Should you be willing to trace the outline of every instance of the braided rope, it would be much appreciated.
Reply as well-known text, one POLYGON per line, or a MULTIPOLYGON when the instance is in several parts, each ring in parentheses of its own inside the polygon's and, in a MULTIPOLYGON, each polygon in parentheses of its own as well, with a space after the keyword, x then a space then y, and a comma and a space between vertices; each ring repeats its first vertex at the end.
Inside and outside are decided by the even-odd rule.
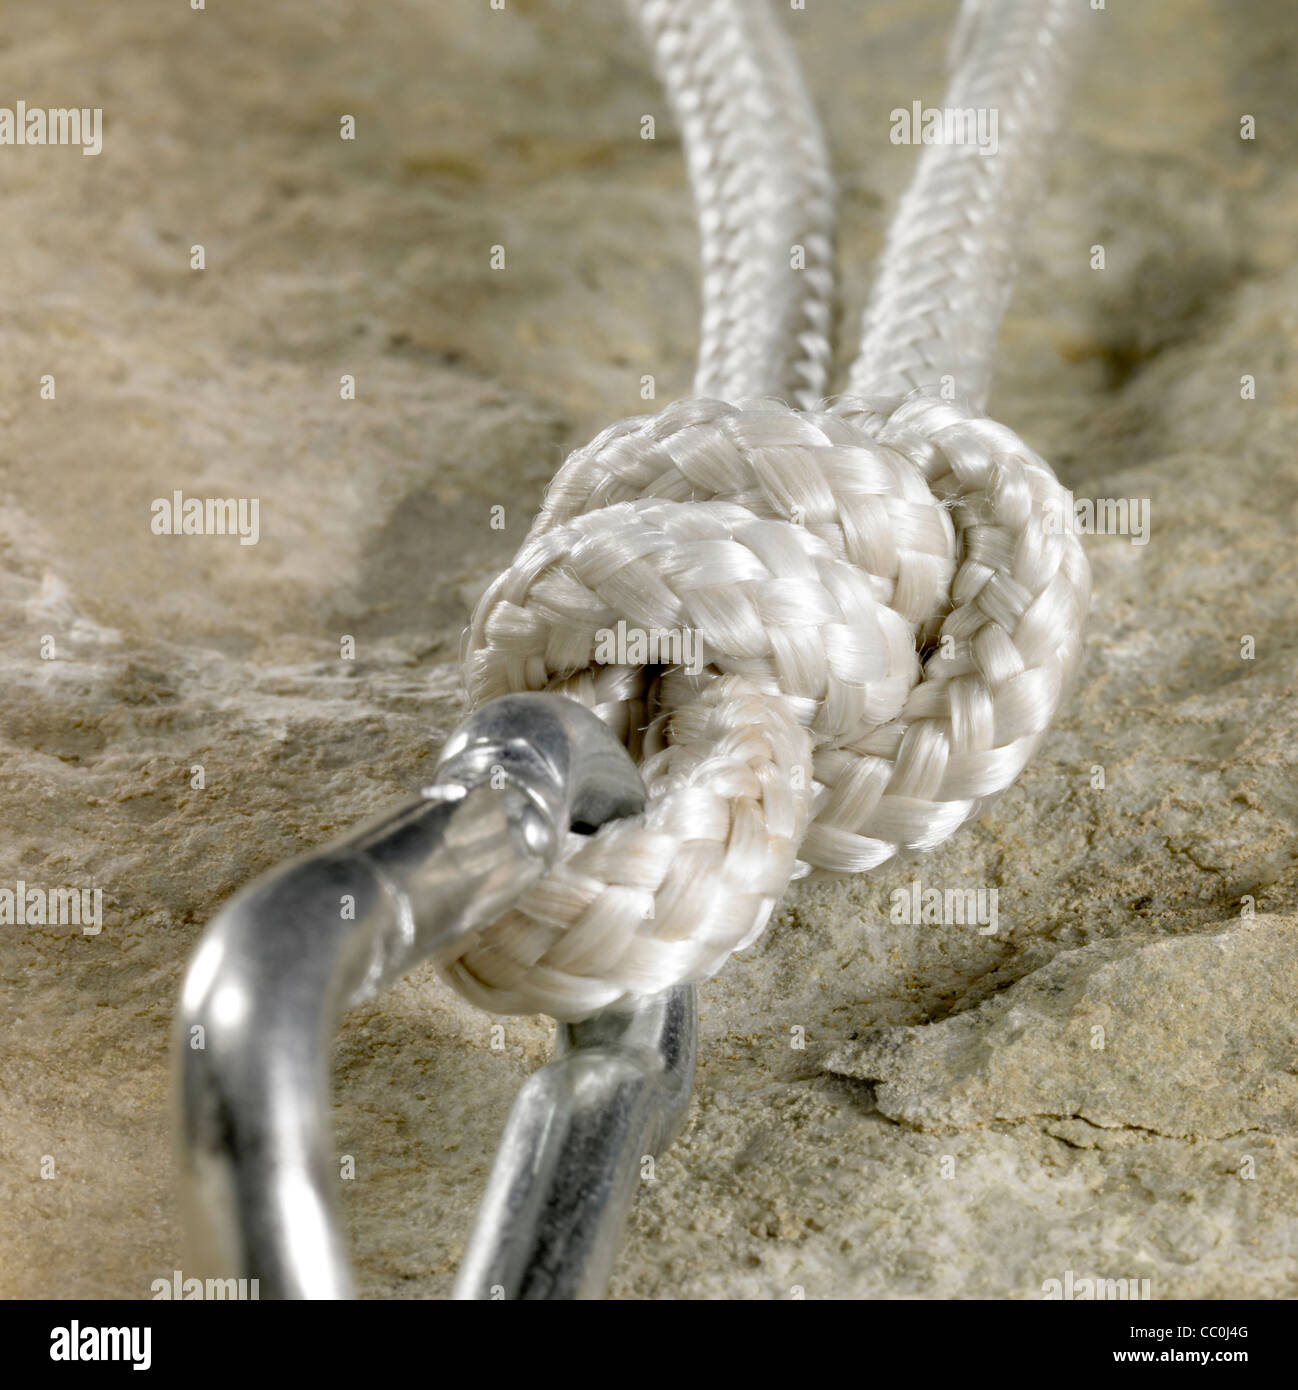
POLYGON ((766 391, 803 406, 813 405, 826 391, 830 361, 833 281, 833 180, 823 136, 792 49, 763 0, 627 0, 654 55, 655 67, 680 129, 701 233, 703 311, 695 395, 729 400, 766 391), (796 248, 806 264, 794 267, 796 248))
MULTIPOLYGON (((1080 653, 1090 576, 1077 539, 1058 523, 1066 496, 1047 465, 1011 431, 963 404, 916 391, 797 409, 769 399, 691 399, 613 426, 563 463, 521 552, 483 597, 470 628, 466 672, 475 702, 514 690, 556 689, 596 709, 638 756, 650 797, 644 814, 568 840, 558 867, 446 968, 453 985, 486 1008, 580 1019, 624 997, 707 976, 760 933, 789 880, 815 870, 862 872, 905 849, 940 844, 1018 776, 1052 720, 1080 653), (600 644, 620 624, 641 634, 694 635, 703 663, 610 661, 600 644)), ((717 334, 703 355, 710 371, 732 378, 735 398, 773 389, 769 354, 740 365, 717 334)), ((643 0, 665 34, 689 33, 685 0, 643 0)), ((1048 25, 1059 0, 1023 0, 1048 25)), ((740 22, 738 8, 709 0, 700 7, 740 22)), ((763 6, 747 4, 743 23, 770 22, 763 6)), ((694 154, 691 167, 716 167, 694 154)))
POLYGON ((966 0, 952 45, 952 76, 943 109, 996 114, 997 152, 987 156, 973 143, 929 144, 922 151, 915 176, 894 216, 863 318, 861 350, 849 373, 849 395, 894 394, 952 378, 955 391, 981 409, 988 395, 996 337, 1013 288, 1024 226, 1041 194, 1047 151, 1057 137, 1086 12, 1083 0, 966 0))

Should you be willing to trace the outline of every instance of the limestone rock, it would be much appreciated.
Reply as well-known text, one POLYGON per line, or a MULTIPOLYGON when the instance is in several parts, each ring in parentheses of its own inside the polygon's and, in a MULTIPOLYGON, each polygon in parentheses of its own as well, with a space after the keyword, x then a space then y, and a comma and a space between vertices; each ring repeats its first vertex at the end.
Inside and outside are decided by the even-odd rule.
POLYGON ((832 1073, 877 1083, 875 1098, 881 1114, 920 1129, 946 1133, 987 1123, 1048 1117, 1075 1118, 1105 1129, 1132 1128, 1176 1138, 1223 1138, 1253 1130, 1292 1135, 1298 1127, 1298 1023, 1292 1007, 1298 988, 1298 923, 1271 916, 1208 934, 1171 937, 1148 942, 1108 941, 1065 952, 971 1010, 919 1027, 886 1027, 830 1050, 823 1063, 832 1073))
MULTIPOLYGON (((611 423, 688 393, 697 338, 697 241, 685 168, 664 102, 620 7, 603 1, 449 5, 420 0, 280 0, 275 5, 10 6, 0 53, 0 88, 43 104, 102 103, 104 152, 5 147, 5 309, 0 329, 0 880, 103 887, 106 924, 97 937, 0 925, 0 1296, 142 1297, 184 1263, 172 1189, 170 1025, 181 972, 203 925, 241 882, 280 859, 322 843, 418 786, 459 711, 457 641, 475 595, 509 559, 562 455, 611 423), (173 490, 260 499, 260 543, 151 535, 149 503, 173 490), (340 114, 356 116, 357 141, 339 140, 340 114)), ((1038 448, 1077 496, 1149 499, 1151 535, 1089 540, 1096 592, 1088 649, 1074 699, 1014 789, 940 850, 854 881, 798 884, 761 940, 701 990, 700 1067, 690 1125, 639 1194, 613 1284, 615 1297, 1037 1297, 1062 1275, 1150 1278, 1154 1297, 1298 1297, 1293 1062, 1298 600, 1298 268, 1298 121, 1287 5, 1181 0, 1105 9, 1004 329, 991 412, 1038 448), (997 932, 892 923, 888 894, 913 881, 998 888, 997 932)), ((511 1100, 550 1046, 545 1020, 507 1019, 503 1038, 424 968, 345 1020, 335 1051, 335 1137, 357 1174, 339 1188, 362 1293, 374 1297, 445 1297, 511 1100)), ((881 239, 917 152, 888 141, 891 109, 940 100, 953 0, 777 8, 796 40, 839 176, 845 358, 881 239)))

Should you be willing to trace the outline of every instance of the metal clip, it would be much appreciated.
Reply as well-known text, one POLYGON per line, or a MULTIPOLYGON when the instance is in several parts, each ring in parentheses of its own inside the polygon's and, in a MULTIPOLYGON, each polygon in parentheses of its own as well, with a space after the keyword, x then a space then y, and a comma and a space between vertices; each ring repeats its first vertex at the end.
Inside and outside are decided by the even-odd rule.
POLYGON ((552 1300, 602 1297, 613 1264, 623 1224, 645 1158, 666 1150, 683 1125, 692 1089, 697 1032, 695 986, 684 985, 602 1012, 585 1022, 561 1027, 558 1057, 527 1080, 513 1106, 454 1290, 457 1299, 519 1298, 552 1300))
MULTIPOLYGON (((593 714, 564 696, 533 694, 504 696, 474 713, 447 742, 432 785, 397 810, 322 850, 272 871, 238 894, 208 926, 187 970, 177 1023, 182 1187, 191 1265, 208 1273, 259 1279, 263 1297, 346 1298, 354 1288, 331 1197, 336 1171, 329 1135, 329 1049, 342 1009, 370 997, 428 956, 452 955, 469 934, 494 919, 552 866, 566 829, 586 831, 643 807, 644 787, 625 749, 593 714)), ((694 1061, 694 993, 686 986, 565 1030, 561 1056, 531 1079, 515 1105, 457 1292, 461 1297, 571 1297, 601 1293, 641 1156, 669 1143, 688 1103, 694 1061)))

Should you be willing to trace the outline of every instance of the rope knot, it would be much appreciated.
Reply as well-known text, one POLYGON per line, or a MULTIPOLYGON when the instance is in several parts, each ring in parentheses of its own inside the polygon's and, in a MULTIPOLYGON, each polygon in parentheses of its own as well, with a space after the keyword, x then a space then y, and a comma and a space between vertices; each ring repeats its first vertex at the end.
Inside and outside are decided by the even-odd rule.
POLYGON ((449 967, 450 980, 472 999, 494 1010, 581 1018, 621 998, 708 975, 760 933, 789 880, 815 869, 859 873, 908 848, 934 847, 1018 776, 1051 721, 1079 653, 1090 575, 1076 538, 1055 525, 1063 493, 1050 468, 1012 432, 956 403, 918 392, 896 400, 845 400, 832 408, 799 412, 772 401, 689 400, 612 427, 564 462, 522 550, 481 600, 470 631, 469 688, 477 701, 518 690, 557 689, 596 709, 641 760, 650 799, 645 815, 573 840, 561 866, 449 967))

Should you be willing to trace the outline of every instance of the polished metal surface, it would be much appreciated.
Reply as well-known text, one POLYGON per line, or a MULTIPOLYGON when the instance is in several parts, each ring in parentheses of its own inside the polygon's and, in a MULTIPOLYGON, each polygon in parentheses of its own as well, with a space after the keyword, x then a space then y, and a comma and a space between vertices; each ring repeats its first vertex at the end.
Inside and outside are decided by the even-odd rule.
POLYGON ((329 1051, 341 1010, 393 981, 422 958, 452 952, 474 928, 492 920, 552 864, 564 830, 590 828, 643 806, 643 786, 631 760, 607 728, 585 708, 556 695, 511 695, 482 707, 450 738, 439 763, 434 785, 406 804, 331 846, 272 871, 238 894, 208 927, 186 973, 177 1023, 182 1189, 190 1247, 187 1258, 195 1275, 257 1278, 265 1298, 334 1298, 351 1296, 352 1283, 331 1200, 336 1170, 329 1130, 329 1051))
POLYGON ((683 985, 660 994, 608 1009, 584 1023, 560 1026, 558 1056, 525 1083, 512 1109, 455 1287, 455 1298, 548 1300, 602 1297, 637 1183, 650 1179, 646 1161, 666 1149, 683 1125, 692 1088, 696 1045, 695 986, 683 985))

